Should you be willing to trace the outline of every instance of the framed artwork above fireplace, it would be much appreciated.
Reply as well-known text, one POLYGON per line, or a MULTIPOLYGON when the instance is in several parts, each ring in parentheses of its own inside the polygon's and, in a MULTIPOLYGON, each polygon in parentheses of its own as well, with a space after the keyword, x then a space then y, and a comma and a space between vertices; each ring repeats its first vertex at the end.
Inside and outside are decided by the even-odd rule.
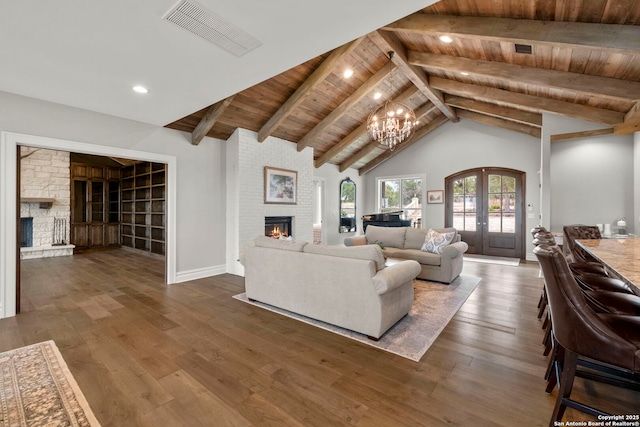
POLYGON ((265 185, 264 204, 297 204, 297 172, 295 171, 265 166, 264 181, 265 185))

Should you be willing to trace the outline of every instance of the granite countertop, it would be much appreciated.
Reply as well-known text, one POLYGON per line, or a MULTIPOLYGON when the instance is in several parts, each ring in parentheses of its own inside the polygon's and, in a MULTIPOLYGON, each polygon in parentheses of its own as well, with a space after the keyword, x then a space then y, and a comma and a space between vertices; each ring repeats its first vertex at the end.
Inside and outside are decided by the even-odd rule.
POLYGON ((640 238, 637 237, 600 239, 594 239, 576 240, 577 243, 599 260, 617 273, 628 282, 640 289, 640 238))

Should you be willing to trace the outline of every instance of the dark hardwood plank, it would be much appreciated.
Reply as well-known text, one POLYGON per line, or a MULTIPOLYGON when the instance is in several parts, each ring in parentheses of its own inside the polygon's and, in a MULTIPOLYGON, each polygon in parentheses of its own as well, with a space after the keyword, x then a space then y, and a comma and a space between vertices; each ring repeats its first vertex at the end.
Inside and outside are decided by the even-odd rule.
MULTIPOLYGON (((466 262, 463 273, 482 277, 482 282, 418 364, 417 363, 231 298, 244 290, 243 278, 227 274, 169 286, 163 284, 163 260, 122 250, 110 250, 57 258, 22 261, 22 314, 0 321, 0 352, 47 339, 55 340, 102 426, 335 426, 436 426, 440 425, 511 426, 516 419, 518 425, 547 426, 556 395, 544 393, 547 358, 543 356, 543 331, 535 308, 543 285, 534 262, 514 267, 466 262)), ((640 393, 576 380, 575 395, 612 413, 634 413, 640 405, 640 393)), ((568 409, 565 420, 589 420, 585 415, 568 409)))

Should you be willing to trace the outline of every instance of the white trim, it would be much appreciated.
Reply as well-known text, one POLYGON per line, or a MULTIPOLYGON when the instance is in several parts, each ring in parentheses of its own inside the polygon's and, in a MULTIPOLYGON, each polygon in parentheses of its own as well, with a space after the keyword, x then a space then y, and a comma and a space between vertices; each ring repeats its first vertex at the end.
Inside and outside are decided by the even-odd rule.
POLYGON ((184 271, 177 273, 176 279, 176 283, 180 283, 188 281, 200 279, 213 276, 221 275, 226 273, 226 265, 219 265, 215 266, 184 271))
POLYGON ((166 216, 167 231, 166 238, 166 266, 165 279, 168 284, 176 283, 176 195, 177 173, 177 158, 173 156, 114 147, 8 132, 0 132, 0 139, 0 249, 0 318, 15 316, 16 309, 16 233, 17 175, 16 165, 17 159, 17 147, 22 145, 40 148, 106 156, 118 157, 167 164, 167 183, 166 216))
MULTIPOLYGON (((321 224, 321 243, 326 244, 327 240, 326 214, 326 203, 327 205, 326 197, 326 193, 327 181, 325 177, 313 177, 314 185, 314 191, 316 182, 320 183, 320 187, 321 192, 320 196, 321 200, 320 214, 321 224)), ((314 214, 315 217, 315 211, 314 214)))

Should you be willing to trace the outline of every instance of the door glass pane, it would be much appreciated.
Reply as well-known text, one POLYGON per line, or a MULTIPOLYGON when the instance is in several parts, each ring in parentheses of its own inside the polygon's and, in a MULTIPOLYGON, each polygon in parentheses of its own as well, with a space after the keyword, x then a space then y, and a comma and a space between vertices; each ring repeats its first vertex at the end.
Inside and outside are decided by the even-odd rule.
POLYGON ((489 204, 488 208, 489 216, 488 232, 492 232, 515 233, 515 192, 516 180, 514 177, 497 175, 489 175, 489 191, 488 198, 489 204))
POLYGON ((476 193, 476 176, 473 176, 465 178, 465 194, 470 195, 475 195, 476 193))
POLYGON ((476 175, 463 178, 453 181, 453 193, 453 226, 460 230, 471 231, 475 231, 476 227, 476 175))
POLYGON ((464 230, 469 231, 476 231, 476 214, 474 213, 469 213, 465 214, 465 219, 464 230))
POLYGON ((494 213, 496 212, 490 212, 489 215, 488 231, 491 232, 501 232, 501 225, 502 215, 500 212, 494 213))
POLYGON ((464 214, 462 213, 458 213, 454 212, 453 215, 453 227, 459 230, 463 230, 464 228, 464 214))

